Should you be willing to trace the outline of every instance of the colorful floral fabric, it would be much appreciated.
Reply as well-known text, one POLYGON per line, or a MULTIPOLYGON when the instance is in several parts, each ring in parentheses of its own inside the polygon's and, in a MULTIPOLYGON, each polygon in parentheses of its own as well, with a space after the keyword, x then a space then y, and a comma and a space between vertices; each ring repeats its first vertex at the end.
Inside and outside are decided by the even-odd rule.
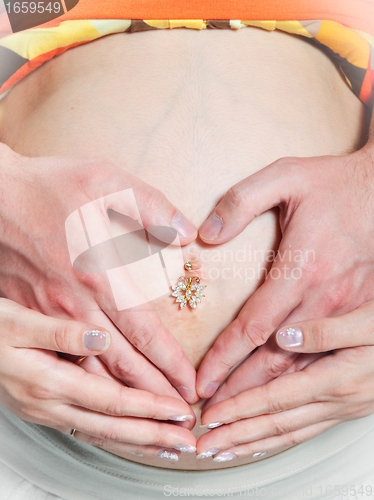
MULTIPOLYGON (((100 19, 98 17, 98 3, 93 0, 80 0, 77 6, 58 19, 33 28, 12 34, 6 12, 0 16, 0 96, 32 71, 47 61, 69 49, 110 34, 125 32, 130 33, 147 30, 184 28, 200 30, 211 29, 239 29, 251 27, 261 28, 268 31, 278 30, 311 39, 322 45, 341 70, 348 84, 357 97, 370 106, 373 101, 374 73, 374 35, 351 27, 356 24, 362 26, 355 18, 346 26, 335 20, 259 20, 189 19, 185 20, 175 19, 164 20, 105 18, 115 12, 116 16, 127 12, 134 13, 131 9, 123 11, 125 2, 118 4, 119 0, 107 0, 100 19), (76 11, 79 16, 93 14, 95 18, 74 19, 76 11), (119 8, 115 11, 115 3, 119 8)), ((301 2, 289 0, 285 3, 294 5, 301 2)), ((373 18, 374 27, 374 8, 367 13, 373 18)), ((146 8, 144 1, 138 3, 142 9, 146 8)), ((284 7, 281 15, 285 15, 284 7)), ((152 6, 153 2, 147 2, 152 6)), ((257 8, 256 14, 260 13, 257 8)))

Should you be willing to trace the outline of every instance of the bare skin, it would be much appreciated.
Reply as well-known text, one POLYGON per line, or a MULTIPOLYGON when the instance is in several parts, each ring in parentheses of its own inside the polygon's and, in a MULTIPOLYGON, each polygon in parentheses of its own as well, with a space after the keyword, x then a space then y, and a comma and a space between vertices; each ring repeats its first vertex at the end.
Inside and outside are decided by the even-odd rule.
MULTIPOLYGON (((249 29, 236 32, 150 32, 131 36, 115 35, 71 51, 48 63, 21 82, 2 103, 1 137, 3 142, 21 155, 33 157, 60 155, 82 159, 90 157, 105 158, 159 190, 199 228, 219 200, 230 187, 281 157, 337 155, 358 149, 364 142, 366 116, 362 105, 348 88, 332 62, 313 45, 284 34, 249 29)), ((280 237, 276 211, 269 211, 259 217, 234 239, 214 248, 197 239, 184 248, 185 259, 193 261, 196 273, 208 287, 202 303, 195 311, 179 309, 169 296, 158 299, 153 304, 162 322, 172 333, 196 368, 223 329, 232 322, 250 295, 258 288, 271 264, 268 251, 277 249, 280 237)), ((230 465, 195 460, 195 456, 181 455, 178 463, 171 464, 146 455, 140 460, 108 441, 100 446, 125 458, 157 466, 185 469, 212 469, 230 465)), ((49 303, 40 308, 51 315, 55 312, 49 303)), ((246 456, 231 465, 249 463, 252 459, 246 456)), ((199 416, 202 400, 193 407, 199 416)), ((98 444, 86 437, 78 433, 77 438, 98 444)), ((12 299, 13 291, 5 290, 12 299)))

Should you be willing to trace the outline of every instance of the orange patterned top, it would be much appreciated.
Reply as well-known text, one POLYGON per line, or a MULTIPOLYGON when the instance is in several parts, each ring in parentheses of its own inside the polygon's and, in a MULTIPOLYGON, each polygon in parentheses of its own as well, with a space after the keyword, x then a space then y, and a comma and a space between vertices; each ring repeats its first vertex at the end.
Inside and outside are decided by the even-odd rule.
POLYGON ((191 0, 187 2, 168 0, 107 0, 103 3, 96 0, 62 0, 38 2, 18 2, 14 0, 5 0, 6 10, 0 17, 0 97, 24 77, 45 62, 69 49, 113 33, 141 31, 155 29, 189 28, 194 29, 237 29, 254 26, 270 31, 276 29, 311 39, 318 44, 322 44, 341 70, 353 92, 367 105, 373 104, 374 72, 374 0, 368 0, 252 0, 204 0, 191 0), (35 12, 40 4, 43 12, 35 12), (20 11, 26 3, 25 12, 20 11))

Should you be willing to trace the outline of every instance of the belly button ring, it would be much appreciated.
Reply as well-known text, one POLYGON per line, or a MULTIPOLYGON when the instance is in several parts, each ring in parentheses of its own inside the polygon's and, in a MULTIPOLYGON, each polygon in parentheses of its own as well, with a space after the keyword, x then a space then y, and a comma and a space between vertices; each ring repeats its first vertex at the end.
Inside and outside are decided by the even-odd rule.
MULTIPOLYGON (((180 309, 182 309, 188 304, 192 309, 196 309, 198 303, 201 303, 201 298, 206 296, 202 293, 206 287, 206 285, 200 285, 200 278, 196 276, 189 278, 182 276, 177 279, 178 280, 177 284, 171 287, 173 291, 171 295, 180 306, 180 309)), ((192 271, 193 267, 191 262, 187 262, 184 267, 186 271, 192 271)))

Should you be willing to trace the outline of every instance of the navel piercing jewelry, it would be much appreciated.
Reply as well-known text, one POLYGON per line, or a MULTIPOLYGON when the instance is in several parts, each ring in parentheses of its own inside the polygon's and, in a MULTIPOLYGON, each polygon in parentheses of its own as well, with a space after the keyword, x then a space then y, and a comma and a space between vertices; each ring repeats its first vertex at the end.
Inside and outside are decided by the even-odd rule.
POLYGON ((190 262, 186 262, 184 266, 185 270, 190 271, 192 271, 193 267, 192 263, 190 262))
MULTIPOLYGON (((180 309, 183 309, 187 304, 193 309, 197 308, 197 304, 201 302, 201 298, 206 296, 202 293, 206 287, 206 285, 200 285, 200 278, 196 276, 189 278, 182 276, 178 278, 177 285, 172 286, 173 293, 171 295, 180 306, 180 309)), ((191 262, 187 262, 184 267, 186 271, 192 271, 193 266, 191 262)))

